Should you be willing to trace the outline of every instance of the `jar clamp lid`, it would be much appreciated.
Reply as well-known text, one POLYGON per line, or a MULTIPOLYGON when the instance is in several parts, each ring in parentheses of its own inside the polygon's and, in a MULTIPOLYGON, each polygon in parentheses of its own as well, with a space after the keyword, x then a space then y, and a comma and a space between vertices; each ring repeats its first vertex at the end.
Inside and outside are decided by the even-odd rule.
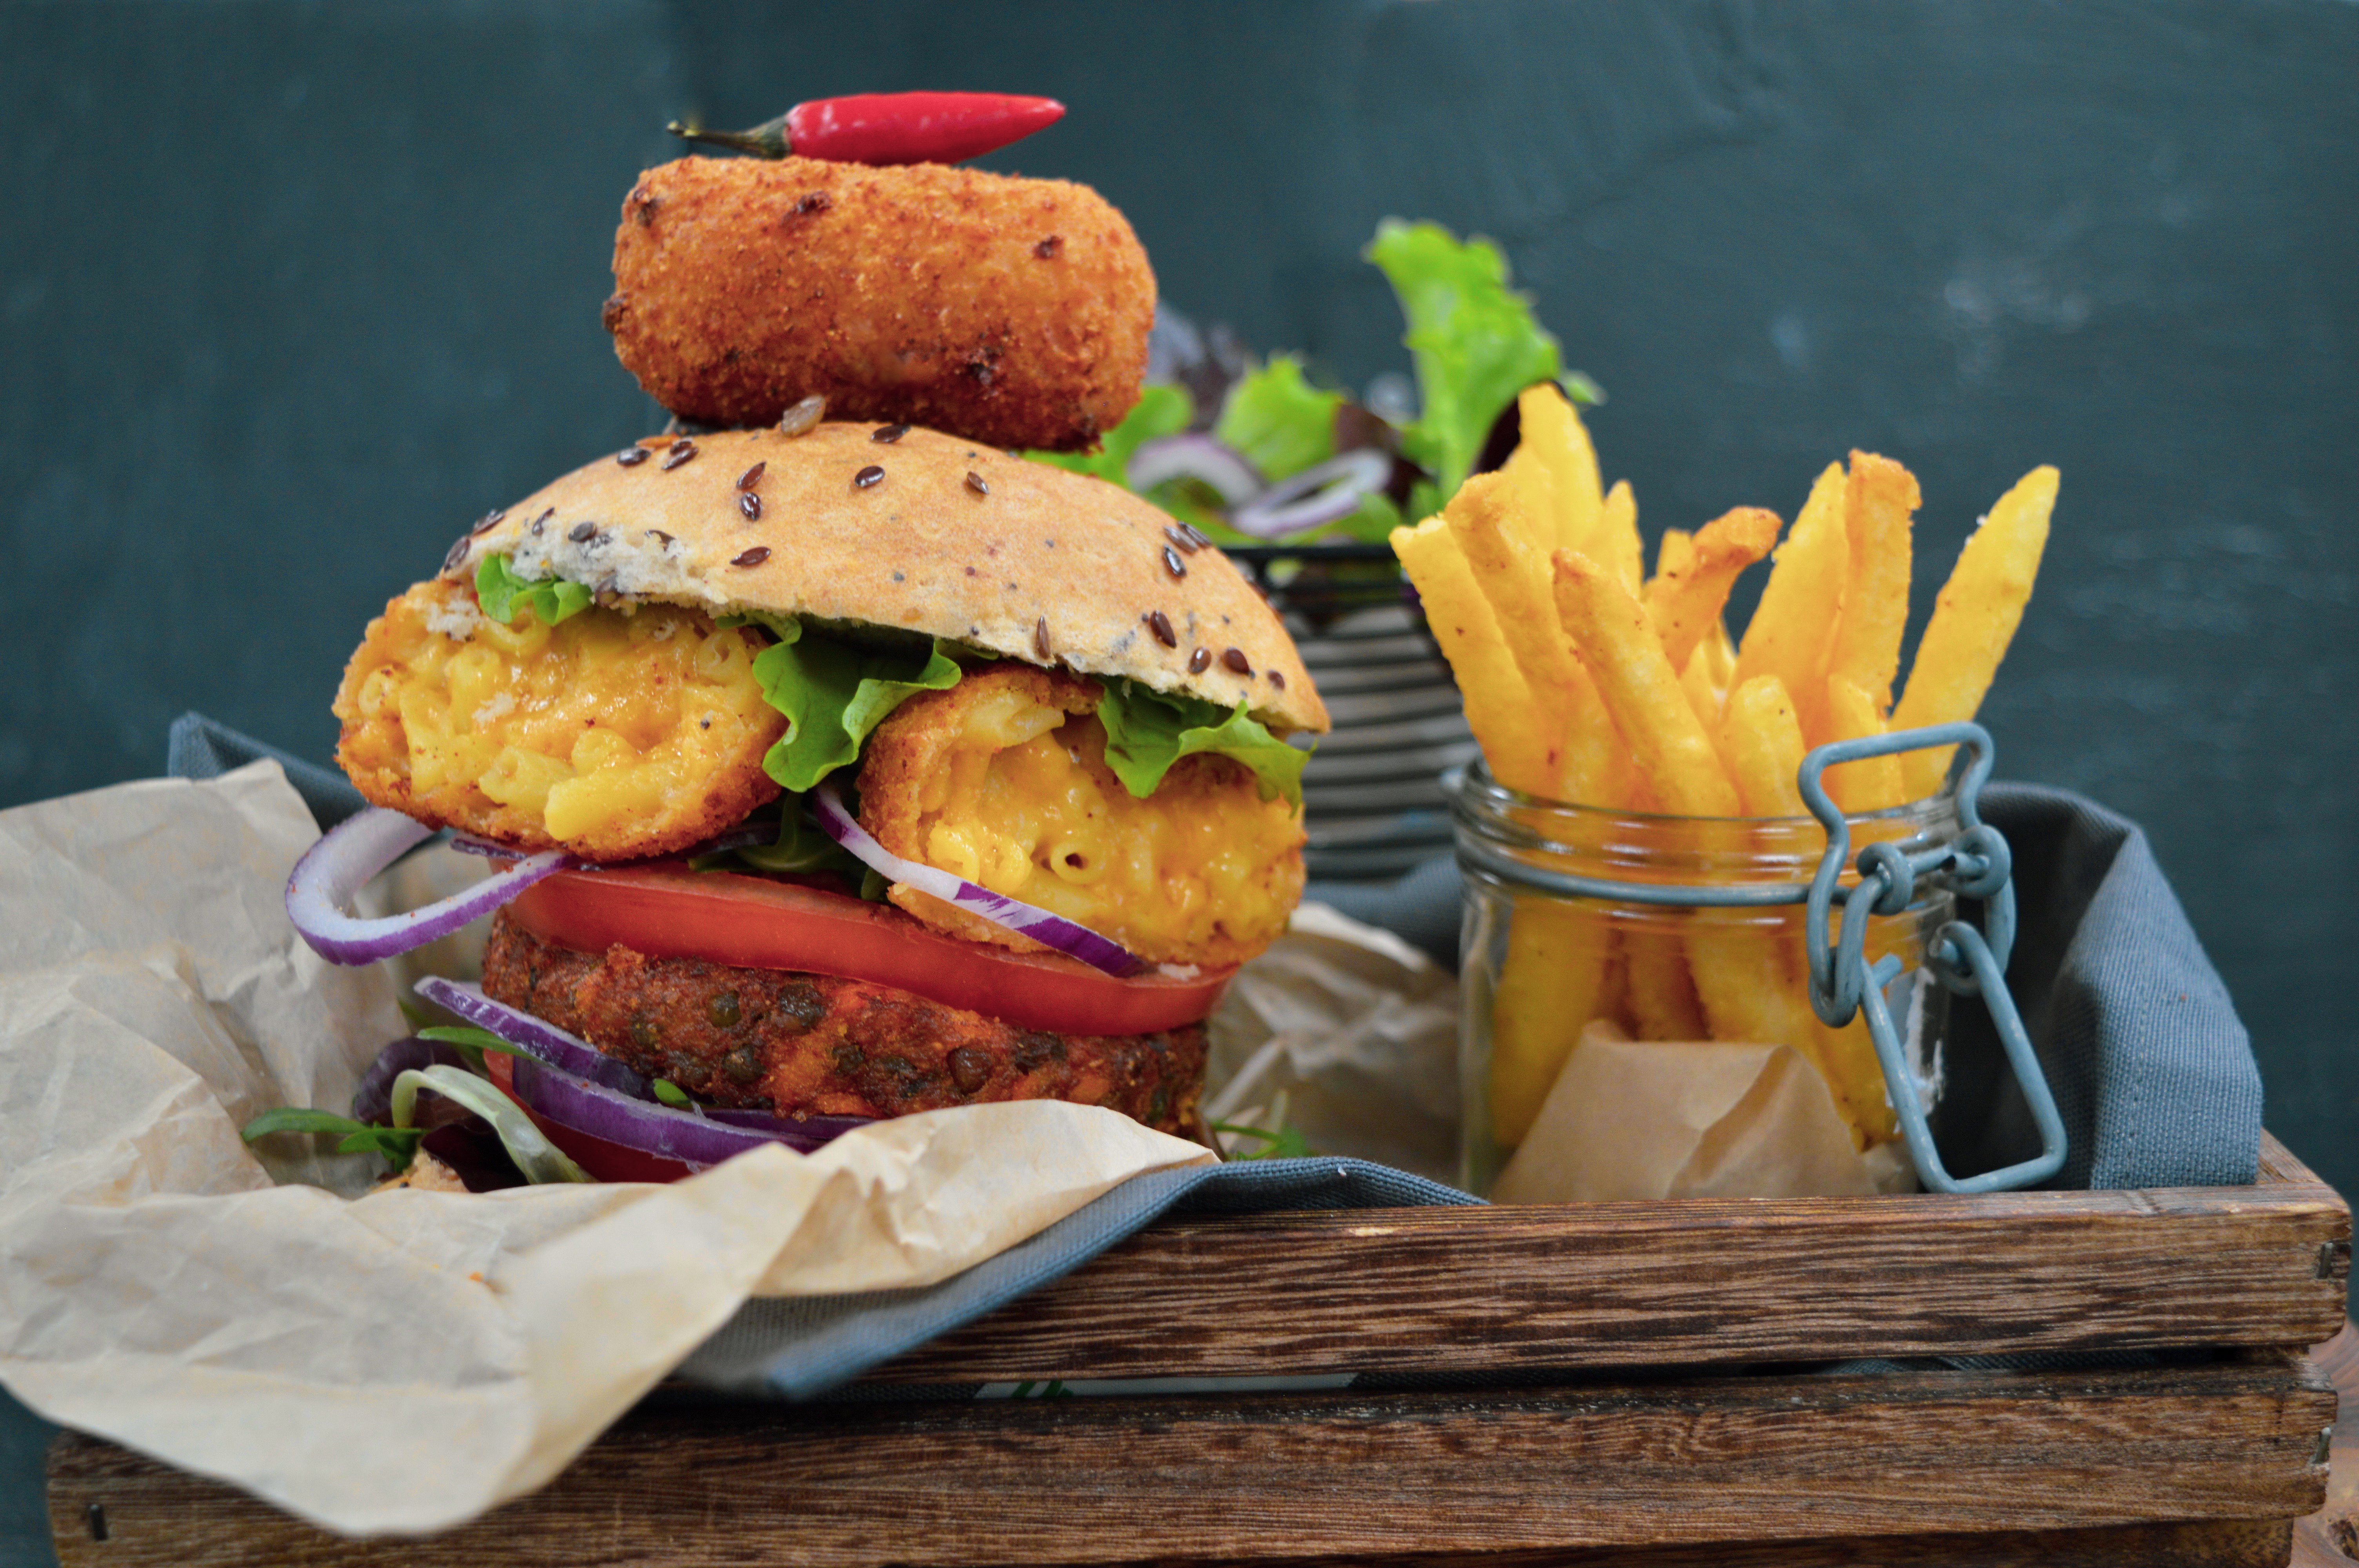
POLYGON ((1802 799, 1826 831, 1826 848, 1810 883, 1684 886, 1588 877, 1534 866, 1466 833, 1458 838, 1458 858, 1471 871, 1558 896, 1658 905, 1730 908, 1804 904, 1811 1007, 1826 1024, 1841 1028, 1863 1010, 1904 1140, 1925 1188, 1947 1194, 1972 1195, 2026 1188, 2051 1178, 2063 1164, 2068 1143, 2056 1102, 2003 977, 2016 929, 2010 853, 2003 837, 1978 818, 1978 795, 1992 769, 1994 743, 1981 725, 1960 722, 1832 743, 1806 754, 1798 777, 1802 799), (1864 946, 1871 914, 1895 914, 1911 906, 1920 879, 1931 887, 1982 902, 1987 932, 1958 919, 1944 923, 1928 946, 1926 966, 1946 990, 1983 999, 2040 1135, 2041 1152, 2029 1160, 1968 1178, 1952 1177, 1940 1161, 1884 989, 1904 967, 1896 954, 1868 964, 1864 946), (1838 885, 1850 854, 1850 824, 1823 788, 1824 769, 1842 763, 1940 745, 1960 748, 1951 773, 1960 832, 1952 838, 1910 853, 1890 843, 1870 844, 1858 856, 1859 883, 1851 889, 1838 885), (1830 937, 1832 905, 1845 906, 1841 931, 1830 937))

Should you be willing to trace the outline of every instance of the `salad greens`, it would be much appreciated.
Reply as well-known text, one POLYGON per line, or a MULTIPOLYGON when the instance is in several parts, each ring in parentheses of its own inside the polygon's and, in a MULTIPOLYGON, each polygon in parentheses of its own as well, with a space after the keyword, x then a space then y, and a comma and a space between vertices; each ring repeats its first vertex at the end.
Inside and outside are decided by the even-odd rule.
POLYGON ((1412 492, 1411 511, 1420 517, 1437 510, 1470 474, 1494 421, 1525 387, 1562 375, 1560 344, 1535 320, 1528 299, 1509 288, 1507 263, 1495 245, 1476 238, 1461 243, 1439 224, 1386 221, 1364 254, 1390 279, 1408 323, 1403 341, 1411 351, 1421 398, 1420 416, 1402 431, 1403 452, 1433 477, 1412 492))
POLYGON ((241 1128, 241 1139, 249 1143, 274 1133, 295 1132, 339 1137, 337 1153, 374 1152, 384 1156, 397 1173, 408 1168, 424 1134, 423 1130, 373 1125, 326 1111, 297 1107, 285 1107, 265 1111, 241 1128))
POLYGON ((457 1067, 438 1065, 402 1072, 394 1080, 390 1111, 396 1129, 408 1129, 415 1119, 417 1096, 427 1089, 450 1098, 489 1123, 519 1172, 531 1183, 592 1181, 578 1164, 549 1141, 517 1105, 491 1083, 457 1067))
POLYGON ((1233 712, 1192 697, 1158 693, 1126 680, 1108 684, 1096 713, 1106 732, 1105 761, 1133 796, 1147 797, 1180 757, 1199 752, 1212 752, 1232 758, 1255 773, 1264 801, 1283 794, 1298 809, 1302 804, 1300 776, 1309 753, 1281 741, 1248 715, 1242 700, 1233 712))
POLYGON ((1251 461, 1266 477, 1280 478, 1302 471, 1335 456, 1334 427, 1336 412, 1346 400, 1343 393, 1315 388, 1306 380, 1299 357, 1279 353, 1232 385, 1214 425, 1212 434, 1251 461))
POLYGON ((516 575, 506 555, 486 555, 478 565, 475 586, 481 609, 487 617, 504 624, 512 623, 518 605, 528 605, 540 623, 551 627, 591 605, 593 597, 589 588, 558 578, 535 582, 516 575))
POLYGON ((1097 477, 1126 488, 1125 473, 1132 455, 1147 441, 1187 430, 1194 416, 1193 400, 1184 388, 1166 384, 1150 384, 1143 388, 1141 397, 1117 427, 1103 434, 1101 449, 1095 453, 1059 453, 1033 450, 1024 454, 1028 460, 1097 477))
POLYGON ((940 639, 911 638, 876 645, 812 630, 790 617, 759 617, 779 640, 756 656, 753 668, 768 703, 788 719, 787 731, 765 757, 765 770, 783 788, 799 794, 810 791, 829 773, 855 760, 865 739, 901 702, 920 690, 946 690, 960 680, 962 670, 940 639))
MULTIPOLYGON (((1343 536, 1381 543, 1399 522, 1436 512, 1470 473, 1495 421, 1526 386, 1553 378, 1577 405, 1601 404, 1603 395, 1587 376, 1564 369, 1559 341, 1536 320, 1529 299, 1511 287, 1507 264, 1496 245, 1476 237, 1462 241, 1439 224, 1386 220, 1363 254, 1390 280, 1404 314, 1420 400, 1419 416, 1397 430, 1401 455, 1425 471, 1403 510, 1383 493, 1365 496, 1357 514, 1328 526, 1343 536)), ((1229 384, 1211 433, 1252 462, 1274 484, 1336 456, 1338 414, 1353 401, 1344 393, 1314 385, 1299 356, 1281 352, 1229 384)), ((1155 383, 1093 457, 1028 453, 1033 459, 1123 483, 1130 457, 1144 442, 1190 427, 1191 398, 1181 386, 1155 383)), ((1148 498, 1224 544, 1264 543, 1236 533, 1187 481, 1158 483, 1148 498)))

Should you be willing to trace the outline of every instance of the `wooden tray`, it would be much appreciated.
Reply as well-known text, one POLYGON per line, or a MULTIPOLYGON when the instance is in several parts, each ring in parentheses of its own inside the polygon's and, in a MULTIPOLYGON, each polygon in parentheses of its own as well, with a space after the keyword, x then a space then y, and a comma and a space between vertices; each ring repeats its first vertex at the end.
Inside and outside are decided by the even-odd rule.
POLYGON ((62 1437, 50 1455, 49 1503, 63 1564, 1090 1563, 1151 1562, 1722 1564, 2286 1563, 2296 1520, 2324 1501, 2335 1390, 2304 1356, 2344 1322, 2350 1213, 2335 1194, 2270 1139, 2252 1188, 1264 1215, 1164 1223, 1001 1313, 876 1370, 862 1391, 1014 1381, 1357 1375, 1352 1389, 1087 1398, 642 1408, 544 1492, 430 1541, 344 1543, 231 1491, 91 1439, 62 1437), (2159 1364, 2056 1371, 1919 1365, 1829 1376, 1824 1362, 2104 1351, 2160 1351, 2159 1364))

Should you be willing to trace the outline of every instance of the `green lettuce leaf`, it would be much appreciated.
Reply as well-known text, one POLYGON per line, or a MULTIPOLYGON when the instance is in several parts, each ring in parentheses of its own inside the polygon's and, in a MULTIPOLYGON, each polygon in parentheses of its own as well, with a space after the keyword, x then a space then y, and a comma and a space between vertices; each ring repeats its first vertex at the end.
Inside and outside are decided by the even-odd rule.
POLYGON ((1129 459, 1144 442, 1186 430, 1193 417, 1193 400, 1184 388, 1169 384, 1152 384, 1143 387, 1140 399, 1114 429, 1103 433, 1100 449, 1094 453, 1058 453, 1036 450, 1026 452, 1027 459, 1103 479, 1124 487, 1129 459))
POLYGON ((416 1121, 416 1101, 421 1090, 442 1094, 490 1123, 516 1168, 532 1183, 590 1182, 592 1178, 542 1134, 516 1104, 492 1084, 460 1068, 439 1065, 402 1072, 395 1078, 391 1097, 391 1113, 396 1128, 408 1130, 416 1121))
POLYGON ((955 685, 962 673, 938 639, 877 647, 810 630, 789 618, 763 618, 780 640, 756 656, 753 669, 770 705, 788 718, 788 730, 765 757, 765 771, 788 792, 807 793, 832 771, 854 762, 868 734, 903 701, 919 691, 946 689, 955 685))
POLYGON ((1128 681, 1109 682, 1096 713, 1106 732, 1105 761, 1132 795, 1141 798, 1150 795, 1180 757, 1206 751, 1233 758, 1256 773, 1264 801, 1282 794, 1299 809, 1302 803, 1300 776, 1309 754, 1282 741, 1248 716, 1242 701, 1233 713, 1196 698, 1158 693, 1128 681))
POLYGON ((1212 434, 1252 461, 1266 479, 1274 482, 1309 469, 1334 456, 1334 415, 1345 397, 1341 392, 1318 390, 1307 382, 1299 357, 1281 353, 1230 387, 1212 434))
POLYGON ((1462 243, 1439 224, 1386 220, 1364 253, 1390 279, 1408 323, 1403 342, 1411 350, 1422 404, 1420 417, 1402 432, 1405 454, 1437 477, 1412 495, 1411 515, 1426 516, 1458 489, 1471 471, 1496 416, 1527 386, 1560 376, 1563 370, 1558 341, 1537 323, 1527 299, 1509 287, 1506 262, 1495 246, 1480 238, 1462 243))
POLYGON ((479 563, 475 586, 482 611, 486 616, 504 624, 512 623, 518 605, 528 605, 540 623, 551 627, 591 605, 593 597, 589 588, 563 579, 531 580, 516 576, 506 555, 486 555, 479 563))

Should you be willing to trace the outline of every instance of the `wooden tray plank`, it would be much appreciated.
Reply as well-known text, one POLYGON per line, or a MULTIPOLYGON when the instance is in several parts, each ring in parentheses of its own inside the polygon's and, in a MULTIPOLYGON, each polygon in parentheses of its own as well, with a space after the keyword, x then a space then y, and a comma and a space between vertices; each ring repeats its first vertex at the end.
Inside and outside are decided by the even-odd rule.
POLYGON ((1192 1218, 1158 1225, 1004 1310, 876 1369, 867 1380, 885 1383, 1584 1368, 2210 1346, 2310 1345, 2328 1339, 2343 1322, 2352 1227, 2343 1201, 2270 1139, 2261 1184, 2249 1187, 1777 1201, 1698 1200, 1513 1208, 1364 1210, 1192 1218))
POLYGON ((2310 1460, 2334 1410, 2332 1389, 2298 1356, 2261 1355, 2180 1370, 2074 1374, 1950 1372, 1853 1377, 1747 1377, 1450 1392, 641 1410, 601 1441, 549 1488, 464 1529, 424 1541, 344 1543, 231 1491, 92 1440, 63 1438, 51 1461, 50 1506, 63 1565, 217 1565, 673 1564, 1097 1563, 1133 1542, 1138 1558, 1274 1561, 1815 1540, 1851 1535, 2079 1530, 2161 1521, 2289 1519, 2320 1505, 2327 1472, 2310 1460), (103 1509, 107 1540, 91 1539, 92 1506, 103 1509))

